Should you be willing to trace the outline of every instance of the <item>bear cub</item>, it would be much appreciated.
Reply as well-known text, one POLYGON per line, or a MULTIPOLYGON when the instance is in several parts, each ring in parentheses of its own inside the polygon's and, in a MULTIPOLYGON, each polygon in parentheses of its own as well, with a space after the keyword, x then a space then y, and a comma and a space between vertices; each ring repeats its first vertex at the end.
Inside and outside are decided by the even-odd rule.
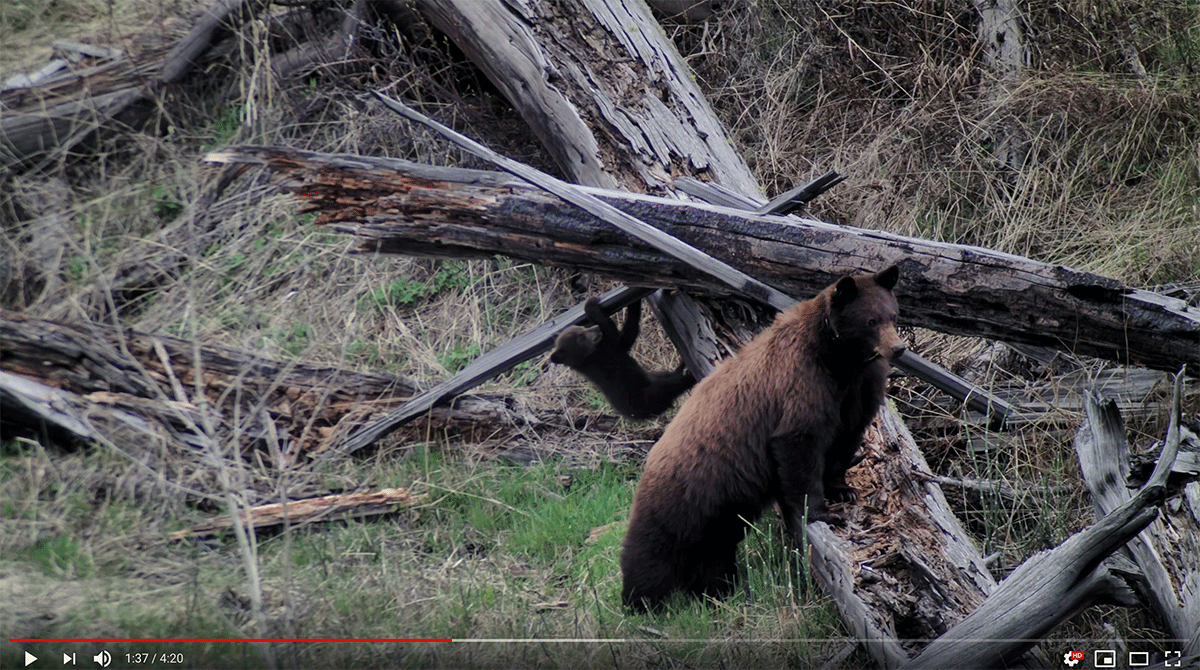
POLYGON ((876 274, 847 276, 809 300, 788 309, 738 353, 703 379, 650 451, 636 494, 622 551, 623 603, 638 612, 662 604, 673 591, 720 597, 730 593, 737 576, 736 549, 747 528, 773 500, 777 503, 789 533, 798 538, 805 518, 841 523, 826 507, 826 501, 853 501, 858 495, 844 480, 867 428, 883 402, 891 359, 905 350, 895 328, 899 309, 893 293, 900 272, 894 265, 876 274))
POLYGON ((673 372, 660 371, 647 372, 629 353, 639 335, 641 308, 641 302, 632 303, 626 310, 623 328, 619 331, 611 318, 604 312, 598 299, 592 297, 585 304, 585 313, 594 325, 590 327, 570 326, 559 335, 550 358, 551 362, 568 366, 580 373, 599 388, 617 412, 631 419, 648 419, 660 414, 670 407, 676 398, 695 384, 695 379, 682 365, 673 372))

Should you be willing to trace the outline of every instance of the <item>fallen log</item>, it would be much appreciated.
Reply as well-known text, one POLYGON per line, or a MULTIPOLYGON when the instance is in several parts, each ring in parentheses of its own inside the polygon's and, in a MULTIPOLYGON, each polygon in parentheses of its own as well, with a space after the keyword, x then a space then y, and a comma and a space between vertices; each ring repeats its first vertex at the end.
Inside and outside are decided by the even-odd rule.
MULTIPOLYGON (((195 343, 169 336, 118 330, 104 325, 58 323, 9 312, 0 312, 0 369, 73 394, 90 409, 63 416, 64 426, 77 426, 70 419, 104 407, 112 408, 115 419, 80 427, 76 436, 85 440, 108 425, 129 431, 124 415, 154 420, 141 432, 161 434, 189 445, 203 436, 188 436, 203 410, 215 412, 217 433, 238 438, 244 450, 267 441, 281 441, 282 469, 339 444, 354 429, 419 394, 421 390, 405 378, 380 373, 366 374, 330 367, 272 360, 236 349, 195 343), (196 396, 197 376, 202 392, 196 396)), ((449 405, 421 411, 431 423, 423 423, 417 430, 452 427, 461 432, 494 434, 498 428, 514 428, 543 422, 528 412, 511 409, 502 397, 464 396, 449 405)))
MULTIPOLYGON (((1054 549, 1034 554, 1004 580, 975 612, 934 641, 918 656, 902 667, 909 669, 934 669, 950 667, 977 668, 1009 667, 1053 628, 1093 603, 1104 602, 1132 605, 1138 603, 1123 571, 1111 568, 1105 561, 1159 516, 1158 506, 1165 499, 1167 478, 1179 449, 1179 441, 1169 439, 1153 475, 1142 489, 1088 528, 1074 535, 1054 549)), ((1182 389, 1182 375, 1177 377, 1174 393, 1174 408, 1178 411, 1182 389)))
MULTIPOLYGON (((1200 485, 1194 478, 1184 486, 1181 504, 1166 506, 1163 513, 1144 531, 1129 541, 1125 551, 1141 571, 1143 577, 1134 587, 1162 618, 1184 655, 1200 654, 1200 516, 1200 485)), ((1075 447, 1098 516, 1108 514, 1133 498, 1126 485, 1129 477, 1130 453, 1123 422, 1116 403, 1089 392, 1086 405, 1087 421, 1076 436, 1075 447)), ((1177 393, 1172 413, 1172 426, 1164 443, 1178 442, 1180 399, 1177 393)), ((1168 452, 1164 446, 1162 459, 1168 452)))
POLYGON ((832 597, 849 629, 882 668, 902 666, 912 654, 919 653, 927 640, 940 636, 982 604, 996 584, 967 534, 951 510, 940 488, 935 483, 915 481, 911 475, 912 470, 928 471, 928 466, 900 417, 893 411, 884 411, 869 431, 862 449, 863 463, 849 471, 848 480, 861 494, 860 501, 846 508, 851 520, 846 531, 835 531, 824 523, 810 524, 807 529, 812 570, 832 597))
POLYGON ((114 125, 139 126, 150 117, 151 109, 137 109, 135 103, 154 95, 164 86, 180 81, 214 42, 224 38, 234 29, 260 13, 269 3, 265 0, 219 0, 198 22, 189 34, 169 51, 162 49, 124 56, 98 66, 65 71, 49 78, 0 91, 0 163, 0 169, 14 168, 69 149, 99 129, 114 125))
MULTIPOLYGON (((1176 370, 1182 362, 1200 371, 1200 310, 1176 299, 1128 287, 1110 278, 975 247, 925 241, 882 232, 849 228, 793 217, 760 216, 721 207, 597 189, 583 190, 791 296, 811 295, 842 275, 899 263, 902 279, 896 290, 902 305, 902 322, 953 334, 1030 344, 1155 368, 1176 370)), ((284 186, 308 202, 319 221, 364 238, 364 251, 431 256, 490 257, 499 253, 542 264, 563 266, 610 276, 630 284, 687 289, 712 295, 727 292, 727 287, 704 272, 626 236, 568 204, 502 174, 424 166, 396 159, 320 154, 284 148, 236 147, 209 154, 210 162, 264 164, 284 176, 284 186)))

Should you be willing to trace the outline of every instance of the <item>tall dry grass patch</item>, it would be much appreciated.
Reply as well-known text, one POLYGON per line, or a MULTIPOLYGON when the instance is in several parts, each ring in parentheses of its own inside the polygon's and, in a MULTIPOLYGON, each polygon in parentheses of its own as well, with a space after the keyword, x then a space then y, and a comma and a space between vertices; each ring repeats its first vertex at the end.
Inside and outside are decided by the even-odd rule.
POLYGON ((809 212, 816 218, 952 242, 979 245, 1099 272, 1138 285, 1195 282, 1200 276, 1200 120, 1200 17, 1194 1, 1179 0, 1135 7, 1121 3, 1033 3, 1023 6, 1023 36, 1031 62, 1016 81, 999 81, 981 64, 970 3, 865 2, 836 12, 817 2, 765 2, 760 15, 747 22, 731 15, 715 30, 680 30, 676 35, 738 143, 769 192, 776 193, 832 168, 850 177, 843 185, 814 202, 809 212))

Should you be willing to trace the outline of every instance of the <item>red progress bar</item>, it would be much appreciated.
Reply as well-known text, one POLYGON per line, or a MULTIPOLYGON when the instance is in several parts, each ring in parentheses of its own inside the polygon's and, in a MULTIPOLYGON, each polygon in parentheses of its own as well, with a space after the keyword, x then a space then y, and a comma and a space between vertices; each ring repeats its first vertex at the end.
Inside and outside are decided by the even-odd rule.
POLYGON ((371 639, 349 638, 230 638, 226 639, 208 638, 171 638, 167 639, 149 638, 12 638, 10 642, 19 643, 157 643, 252 642, 341 642, 378 643, 413 642, 453 642, 452 638, 385 638, 371 639))

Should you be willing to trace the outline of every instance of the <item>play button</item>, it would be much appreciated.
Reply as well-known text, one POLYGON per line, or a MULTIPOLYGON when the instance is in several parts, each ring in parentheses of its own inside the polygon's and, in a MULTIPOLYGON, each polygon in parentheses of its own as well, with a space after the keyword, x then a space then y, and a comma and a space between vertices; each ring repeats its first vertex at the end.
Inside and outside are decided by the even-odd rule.
POLYGON ((24 653, 25 666, 28 666, 39 659, 35 656, 27 651, 24 653))

